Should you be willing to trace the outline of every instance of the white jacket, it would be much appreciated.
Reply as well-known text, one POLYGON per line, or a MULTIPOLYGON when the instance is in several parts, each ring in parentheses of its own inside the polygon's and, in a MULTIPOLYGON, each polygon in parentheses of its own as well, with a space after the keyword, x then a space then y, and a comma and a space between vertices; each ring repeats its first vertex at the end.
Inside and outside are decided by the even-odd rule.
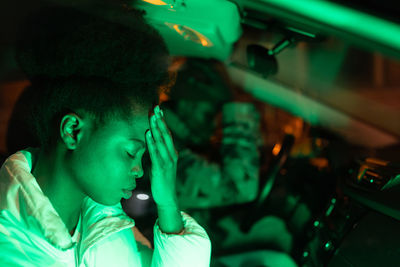
POLYGON ((27 150, 18 152, 7 159, 0 170, 0 266, 94 266, 98 267, 105 266, 131 267, 142 266, 155 266, 181 267, 186 266, 209 266, 211 249, 211 243, 204 229, 189 216, 183 213, 185 230, 183 235, 171 235, 160 232, 157 222, 154 227, 154 252, 135 240, 134 230, 134 220, 128 217, 122 209, 120 204, 113 206, 105 206, 97 203, 88 197, 84 201, 81 208, 81 214, 76 230, 72 237, 66 227, 49 200, 43 193, 31 172, 32 163, 35 153, 27 150))

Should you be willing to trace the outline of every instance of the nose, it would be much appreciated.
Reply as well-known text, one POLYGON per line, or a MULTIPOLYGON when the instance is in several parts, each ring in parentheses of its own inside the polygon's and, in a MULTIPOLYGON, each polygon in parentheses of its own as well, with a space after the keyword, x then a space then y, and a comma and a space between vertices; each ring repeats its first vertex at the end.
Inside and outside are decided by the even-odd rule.
POLYGON ((144 172, 141 164, 138 164, 134 166, 131 170, 131 172, 135 179, 141 178, 143 176, 144 172))

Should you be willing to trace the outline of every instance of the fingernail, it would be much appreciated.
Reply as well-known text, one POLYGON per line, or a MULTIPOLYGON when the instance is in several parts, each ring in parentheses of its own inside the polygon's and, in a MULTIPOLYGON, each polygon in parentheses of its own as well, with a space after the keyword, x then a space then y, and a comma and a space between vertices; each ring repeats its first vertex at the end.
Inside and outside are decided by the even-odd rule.
POLYGON ((154 108, 154 111, 157 117, 160 118, 160 109, 158 105, 154 108))
POLYGON ((164 116, 164 114, 162 110, 160 108, 160 113, 163 118, 164 116))

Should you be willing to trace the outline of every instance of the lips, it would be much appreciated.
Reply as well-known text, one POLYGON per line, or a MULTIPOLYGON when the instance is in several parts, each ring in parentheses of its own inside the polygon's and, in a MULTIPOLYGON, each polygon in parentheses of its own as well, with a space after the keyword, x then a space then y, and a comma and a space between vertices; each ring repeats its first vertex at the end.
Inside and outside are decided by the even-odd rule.
POLYGON ((122 189, 124 190, 131 191, 135 189, 136 187, 136 183, 134 183, 122 189))
POLYGON ((134 190, 136 187, 136 185, 132 186, 130 186, 126 188, 125 188, 122 190, 130 191, 134 190))
POLYGON ((132 184, 123 189, 122 188, 123 198, 128 199, 132 196, 132 189, 133 191, 136 187, 136 183, 132 184))
POLYGON ((123 194, 123 198, 128 199, 132 196, 132 190, 128 190, 124 189, 122 190, 123 194))

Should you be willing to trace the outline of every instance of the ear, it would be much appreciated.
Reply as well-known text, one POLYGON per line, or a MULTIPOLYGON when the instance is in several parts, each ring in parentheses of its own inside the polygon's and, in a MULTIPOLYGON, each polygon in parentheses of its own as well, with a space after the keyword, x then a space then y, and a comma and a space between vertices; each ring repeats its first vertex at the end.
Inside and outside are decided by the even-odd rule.
POLYGON ((77 114, 73 113, 66 114, 68 115, 63 116, 61 121, 60 128, 60 135, 61 139, 65 145, 66 145, 67 149, 72 150, 76 149, 81 139, 83 133, 82 130, 83 125, 84 127, 84 122, 82 118, 80 118, 77 114))

